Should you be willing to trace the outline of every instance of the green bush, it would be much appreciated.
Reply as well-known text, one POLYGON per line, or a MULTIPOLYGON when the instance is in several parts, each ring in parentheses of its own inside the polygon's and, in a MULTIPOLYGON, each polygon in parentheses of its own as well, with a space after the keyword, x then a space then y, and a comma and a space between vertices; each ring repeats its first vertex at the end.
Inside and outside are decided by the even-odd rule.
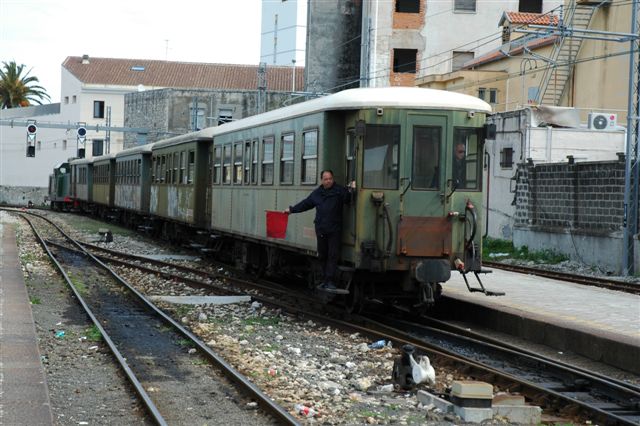
POLYGON ((496 239, 487 237, 483 241, 483 261, 496 261, 503 260, 508 258, 535 262, 536 263, 556 264, 569 259, 566 255, 555 251, 546 249, 538 251, 530 251, 527 246, 523 246, 516 249, 511 241, 496 239))

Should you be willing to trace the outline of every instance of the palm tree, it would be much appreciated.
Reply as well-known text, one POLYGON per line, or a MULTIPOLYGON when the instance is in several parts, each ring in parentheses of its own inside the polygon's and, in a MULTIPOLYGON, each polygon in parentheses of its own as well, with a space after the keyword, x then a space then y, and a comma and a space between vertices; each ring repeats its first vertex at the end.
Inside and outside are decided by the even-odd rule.
POLYGON ((43 100, 47 100, 51 99, 42 86, 32 84, 39 82, 38 78, 34 76, 29 76, 30 70, 22 76, 25 65, 17 65, 15 61, 8 62, 2 62, 3 66, 0 70, 0 109, 29 106, 33 101, 41 106, 43 100))

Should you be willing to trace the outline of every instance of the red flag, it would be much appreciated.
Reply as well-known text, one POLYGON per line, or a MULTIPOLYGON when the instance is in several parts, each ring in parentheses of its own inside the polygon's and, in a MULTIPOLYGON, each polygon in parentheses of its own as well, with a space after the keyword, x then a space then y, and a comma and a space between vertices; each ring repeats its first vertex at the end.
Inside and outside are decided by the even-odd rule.
POLYGON ((273 238, 277 238, 282 239, 286 237, 286 230, 288 222, 288 215, 283 212, 279 211, 274 211, 266 210, 266 225, 267 237, 273 238))

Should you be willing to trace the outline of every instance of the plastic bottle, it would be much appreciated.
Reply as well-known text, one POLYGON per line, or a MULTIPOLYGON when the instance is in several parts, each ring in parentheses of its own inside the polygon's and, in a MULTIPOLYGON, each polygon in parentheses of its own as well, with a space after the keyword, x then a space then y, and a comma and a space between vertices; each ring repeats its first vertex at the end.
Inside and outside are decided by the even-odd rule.
POLYGON ((317 413, 313 408, 305 406, 306 405, 300 404, 296 404, 295 407, 296 412, 306 417, 313 417, 317 415, 317 413))
POLYGON ((384 340, 380 340, 370 344, 369 347, 371 349, 380 349, 386 346, 386 341, 384 340))

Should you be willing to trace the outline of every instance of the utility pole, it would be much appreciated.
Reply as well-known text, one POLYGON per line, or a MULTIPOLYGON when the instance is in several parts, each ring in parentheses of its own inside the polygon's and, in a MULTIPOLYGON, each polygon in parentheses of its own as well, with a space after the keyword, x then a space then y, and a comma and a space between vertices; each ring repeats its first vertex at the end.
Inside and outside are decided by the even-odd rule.
POLYGON ((105 146, 106 150, 105 154, 109 154, 110 152, 110 145, 111 123, 111 107, 109 106, 107 107, 106 122, 105 142, 105 146))
POLYGON ((295 59, 292 59, 292 94, 295 93, 296 89, 295 82, 295 75, 296 71, 295 67, 296 61, 295 59))
MULTIPOLYGON (((634 263, 634 247, 638 230, 639 189, 640 167, 639 163, 640 109, 640 38, 630 39, 629 60, 629 75, 627 121, 626 157, 625 178, 624 216, 623 221, 624 236, 623 249, 623 275, 631 275, 637 272, 640 267, 634 263)), ((636 0, 632 3, 631 30, 633 34, 640 34, 640 1, 636 0)))

